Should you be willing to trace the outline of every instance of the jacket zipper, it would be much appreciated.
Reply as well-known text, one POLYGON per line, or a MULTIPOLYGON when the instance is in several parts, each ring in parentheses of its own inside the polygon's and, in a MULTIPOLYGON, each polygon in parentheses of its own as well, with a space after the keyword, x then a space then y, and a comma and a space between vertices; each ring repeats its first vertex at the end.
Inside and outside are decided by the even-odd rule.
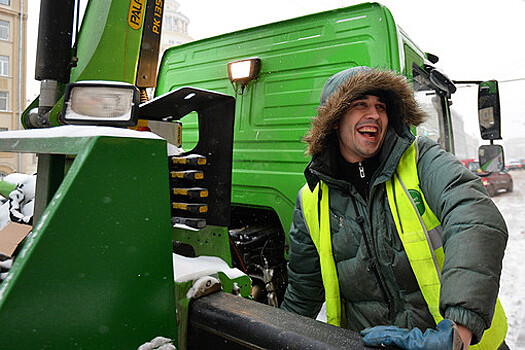
POLYGON ((389 313, 388 318, 391 319, 393 315, 392 305, 391 298, 390 298, 386 287, 380 275, 375 259, 374 255, 372 254, 372 250, 370 246, 364 225, 365 218, 360 215, 355 198, 351 196, 356 216, 356 221, 360 226, 363 238, 364 239, 368 257, 367 260, 367 268, 366 268, 368 272, 372 271, 374 274, 380 288, 382 296, 384 300, 388 307, 388 311, 389 313))

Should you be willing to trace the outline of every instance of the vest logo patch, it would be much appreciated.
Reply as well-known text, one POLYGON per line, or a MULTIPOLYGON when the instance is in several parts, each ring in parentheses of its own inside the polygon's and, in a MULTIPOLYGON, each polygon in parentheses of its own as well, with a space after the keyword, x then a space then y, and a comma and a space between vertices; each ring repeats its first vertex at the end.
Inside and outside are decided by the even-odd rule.
POLYGON ((423 201, 422 196, 420 192, 414 189, 409 189, 408 191, 410 195, 413 200, 414 204, 415 204, 420 216, 423 216, 425 212, 425 207, 423 201))

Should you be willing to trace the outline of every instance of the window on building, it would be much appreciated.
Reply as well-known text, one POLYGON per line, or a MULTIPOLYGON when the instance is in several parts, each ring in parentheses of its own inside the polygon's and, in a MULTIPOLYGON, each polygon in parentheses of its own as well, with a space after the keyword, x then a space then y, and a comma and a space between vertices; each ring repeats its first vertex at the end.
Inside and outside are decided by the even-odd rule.
POLYGON ((163 21, 162 25, 164 30, 171 31, 173 31, 173 24, 174 18, 171 16, 166 15, 163 20, 163 21))
POLYGON ((8 76, 9 74, 9 57, 7 56, 0 55, 0 76, 8 76))
POLYGON ((4 91, 0 91, 0 111, 7 111, 8 107, 8 92, 4 91))
POLYGON ((8 5, 9 7, 10 3, 10 0, 0 0, 0 4, 4 5, 8 5))
POLYGON ((3 40, 9 40, 9 23, 8 21, 0 20, 0 39, 3 40))

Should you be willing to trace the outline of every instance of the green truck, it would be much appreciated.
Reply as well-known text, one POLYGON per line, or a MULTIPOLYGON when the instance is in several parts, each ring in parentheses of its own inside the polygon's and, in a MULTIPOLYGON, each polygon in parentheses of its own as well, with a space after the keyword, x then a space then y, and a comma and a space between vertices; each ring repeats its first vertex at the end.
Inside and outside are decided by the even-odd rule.
MULTIPOLYGON (((302 173, 307 161, 301 140, 317 105, 325 78, 344 68, 361 65, 394 69, 408 76, 430 117, 427 123, 416 132, 431 136, 447 150, 454 152, 449 105, 455 84, 432 66, 438 57, 422 52, 396 25, 388 9, 376 3, 363 4, 258 27, 174 47, 164 54, 157 77, 157 60, 163 1, 89 0, 80 29, 75 31, 75 0, 41 0, 36 76, 41 82, 41 95, 20 115, 25 130, 0 133, 0 151, 37 153, 38 157, 35 202, 32 231, 7 258, 15 261, 0 285, 0 349, 136 348, 161 335, 180 349, 233 348, 303 349, 306 343, 313 349, 363 349, 360 335, 272 307, 279 305, 286 285, 286 241, 296 194, 303 183, 302 173), (146 89, 155 87, 155 97, 148 101, 146 89)), ((499 124, 496 102, 497 84, 482 85, 480 107, 485 111, 482 125, 490 140, 498 138, 489 130, 499 124)), ((500 153, 489 146, 484 149, 485 158, 494 161, 500 153)))
MULTIPOLYGON (((157 96, 187 84, 236 97, 232 185, 232 215, 230 233, 234 265, 248 272, 253 279, 255 299, 277 306, 285 289, 286 274, 285 265, 287 234, 291 224, 293 208, 298 190, 304 185, 303 171, 309 160, 304 154, 305 146, 301 141, 318 106, 322 87, 329 76, 346 68, 357 66, 377 67, 399 71, 412 81, 419 101, 428 113, 429 119, 417 132, 431 137, 442 144, 444 149, 454 152, 451 120, 450 99, 456 88, 450 80, 432 65, 438 61, 437 56, 423 52, 396 24, 389 10, 378 3, 365 3, 353 6, 265 25, 173 47, 166 51, 161 61, 156 92, 157 96), (253 65, 253 76, 239 81, 228 76, 232 69, 247 62, 253 65)), ((183 119, 183 141, 190 143, 195 142, 198 128, 191 115, 183 119)), ((183 243, 192 243, 181 238, 183 243)))

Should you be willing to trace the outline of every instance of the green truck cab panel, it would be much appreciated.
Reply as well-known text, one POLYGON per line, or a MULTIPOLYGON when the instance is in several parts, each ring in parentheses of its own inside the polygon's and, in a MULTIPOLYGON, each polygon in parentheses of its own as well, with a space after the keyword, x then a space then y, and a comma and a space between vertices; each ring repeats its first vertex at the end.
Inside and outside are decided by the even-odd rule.
MULTIPOLYGON (((161 94, 184 85, 190 85, 236 96, 236 112, 233 163, 232 205, 272 209, 277 213, 285 232, 289 230, 296 193, 304 183, 303 171, 309 159, 304 154, 305 146, 302 140, 318 107, 321 90, 327 78, 338 71, 354 66, 362 65, 392 69, 406 73, 410 71, 412 62, 423 65, 424 55, 397 27, 388 9, 376 3, 366 3, 350 7, 334 10, 261 26, 177 46, 166 51, 161 63, 156 94, 161 94), (248 84, 242 95, 237 95, 228 77, 227 63, 252 57, 261 58, 261 68, 258 78, 248 84), (405 56, 404 50, 408 47, 412 50, 405 56)), ((196 139, 196 123, 190 121, 183 122, 183 139, 190 142, 196 139)))
POLYGON ((74 160, 42 214, 34 224, 33 231, 23 244, 6 279, 0 285, 0 319, 4 321, 0 329, 1 349, 60 348, 68 349, 135 348, 159 335, 176 340, 177 333, 170 219, 168 169, 166 158, 166 142, 159 139, 109 136, 102 134, 78 137, 58 135, 63 128, 76 128, 70 126, 55 128, 1 133, 0 150, 14 152, 36 152, 54 157, 74 155, 74 160))

